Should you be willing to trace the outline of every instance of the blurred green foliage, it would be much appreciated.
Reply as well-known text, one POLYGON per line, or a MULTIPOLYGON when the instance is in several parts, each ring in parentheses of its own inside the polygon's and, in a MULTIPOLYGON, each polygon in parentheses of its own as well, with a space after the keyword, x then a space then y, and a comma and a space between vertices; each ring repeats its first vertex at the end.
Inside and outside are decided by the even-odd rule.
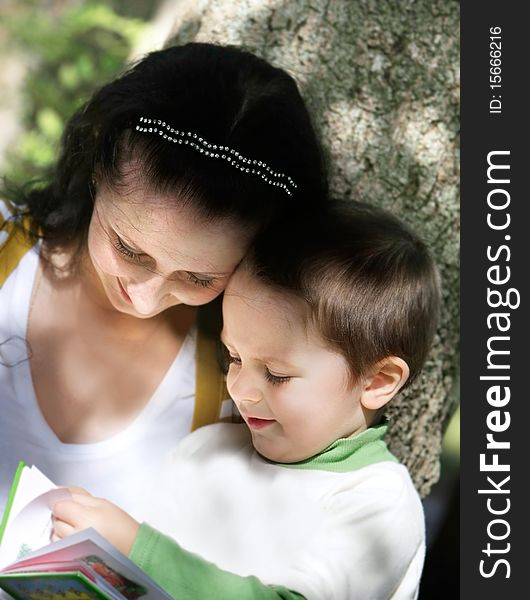
POLYGON ((460 407, 458 406, 450 421, 447 429, 445 433, 443 446, 445 451, 454 455, 458 456, 460 449, 460 407))
POLYGON ((460 464, 460 405, 453 414, 444 435, 442 447, 441 466, 442 475, 451 478, 457 475, 460 464))
POLYGON ((66 121, 80 105, 84 103, 96 88, 113 78, 123 67, 132 49, 146 26, 142 20, 117 14, 108 3, 90 1, 67 3, 59 10, 46 11, 40 3, 27 0, 17 3, 16 9, 2 16, 2 20, 12 48, 18 48, 30 61, 30 68, 23 92, 23 106, 21 116, 24 132, 16 145, 8 152, 5 173, 14 184, 21 184, 29 180, 45 178, 57 155, 59 141, 66 121))

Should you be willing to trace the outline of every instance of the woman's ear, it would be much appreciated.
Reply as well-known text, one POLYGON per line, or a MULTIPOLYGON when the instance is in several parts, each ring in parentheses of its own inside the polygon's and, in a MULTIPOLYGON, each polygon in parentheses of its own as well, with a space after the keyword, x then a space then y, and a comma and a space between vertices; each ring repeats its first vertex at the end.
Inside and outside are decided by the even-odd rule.
POLYGON ((370 410, 378 410, 388 403, 407 381, 410 372, 407 363, 399 357, 392 356, 386 358, 377 365, 375 374, 371 375, 366 381, 363 387, 360 400, 363 407, 370 410))

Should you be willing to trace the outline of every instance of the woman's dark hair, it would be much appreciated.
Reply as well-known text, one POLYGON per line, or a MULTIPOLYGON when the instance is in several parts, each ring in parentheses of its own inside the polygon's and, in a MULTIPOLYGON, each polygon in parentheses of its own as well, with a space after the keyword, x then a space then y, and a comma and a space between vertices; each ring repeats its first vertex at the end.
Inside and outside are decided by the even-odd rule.
POLYGON ((205 218, 231 217, 261 227, 280 214, 316 210, 326 197, 327 185, 321 150, 307 110, 294 80, 284 71, 241 49, 210 44, 191 43, 151 53, 117 79, 99 89, 91 98, 67 123, 62 141, 61 153, 49 184, 19 195, 14 202, 25 207, 21 213, 31 217, 33 233, 38 227, 41 236, 53 246, 77 242, 80 247, 84 244, 93 208, 95 187, 102 183, 118 188, 123 183, 127 165, 135 164, 143 182, 150 190, 179 197, 179 201, 189 203, 205 218), (135 127, 141 117, 163 120, 176 129, 193 132, 214 144, 226 146, 249 158, 267 163, 272 169, 289 175, 299 186, 291 197, 282 189, 266 183, 259 177, 236 169, 223 160, 205 156, 190 147, 169 142, 160 135, 138 132, 135 127))
POLYGON ((368 374, 378 362, 389 356, 401 357, 410 368, 409 384, 417 377, 427 356, 436 330, 440 300, 439 274, 427 246, 397 218, 382 209, 355 202, 335 204, 321 214, 298 221, 296 226, 275 226, 273 231, 260 234, 242 266, 265 284, 303 299, 309 304, 311 322, 325 341, 347 360, 353 381, 368 374))

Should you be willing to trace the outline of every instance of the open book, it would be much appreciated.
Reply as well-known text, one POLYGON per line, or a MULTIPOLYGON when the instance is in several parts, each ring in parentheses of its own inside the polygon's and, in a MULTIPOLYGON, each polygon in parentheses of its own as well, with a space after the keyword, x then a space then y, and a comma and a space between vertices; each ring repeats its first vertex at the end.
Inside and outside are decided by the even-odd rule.
POLYGON ((155 600, 172 599, 169 595, 131 561, 116 549, 93 529, 87 529, 55 543, 50 543, 52 506, 57 502, 70 496, 68 490, 57 487, 35 467, 29 467, 21 462, 15 475, 0 527, 0 588, 17 600, 60 600, 136 600, 155 600))

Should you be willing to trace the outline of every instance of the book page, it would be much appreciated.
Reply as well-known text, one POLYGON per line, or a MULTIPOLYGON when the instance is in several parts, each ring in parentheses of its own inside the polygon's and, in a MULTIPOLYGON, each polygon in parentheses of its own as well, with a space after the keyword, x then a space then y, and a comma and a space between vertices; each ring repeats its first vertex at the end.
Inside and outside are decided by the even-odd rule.
POLYGON ((57 487, 53 482, 49 479, 35 466, 26 466, 23 470, 17 487, 16 494, 11 510, 9 519, 7 525, 9 528, 9 522, 14 519, 19 512, 36 497, 48 491, 57 487))
MULTIPOLYGON (((19 502, 14 517, 9 519, 0 550, 0 569, 5 566, 22 558, 29 553, 49 544, 52 530, 52 523, 51 518, 53 505, 58 501, 71 498, 70 492, 65 488, 56 488, 47 491, 33 499, 26 505, 21 507, 19 502)), ((20 496, 27 498, 28 492, 20 496)), ((15 501, 19 498, 17 493, 15 501)))

